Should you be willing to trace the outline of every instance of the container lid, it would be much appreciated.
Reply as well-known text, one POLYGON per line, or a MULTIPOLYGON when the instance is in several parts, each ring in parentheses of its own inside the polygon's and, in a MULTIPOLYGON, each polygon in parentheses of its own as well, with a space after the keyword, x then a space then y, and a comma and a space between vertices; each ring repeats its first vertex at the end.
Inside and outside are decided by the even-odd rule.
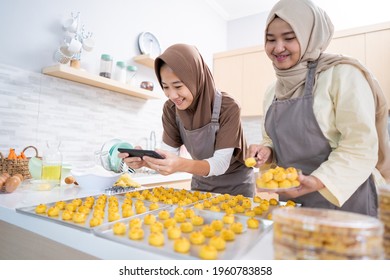
POLYGON ((107 61, 111 61, 113 58, 112 59, 111 55, 107 54, 102 54, 101 57, 101 59, 107 61))
POLYGON ((275 223, 302 224, 306 230, 317 228, 319 226, 326 226, 339 228, 360 229, 378 229, 379 231, 383 230, 383 226, 380 220, 366 215, 349 212, 338 210, 311 208, 305 208, 301 207, 299 208, 285 208, 275 209, 273 212, 273 219, 275 223))
POLYGON ((379 186, 378 189, 378 194, 381 195, 388 197, 390 197, 390 185, 381 185, 383 186, 379 186))
POLYGON ((121 68, 125 68, 126 66, 125 62, 121 61, 117 61, 116 64, 117 66, 121 68))
POLYGON ((127 66, 127 70, 130 71, 137 71, 137 66, 132 65, 128 65, 130 66, 127 66))

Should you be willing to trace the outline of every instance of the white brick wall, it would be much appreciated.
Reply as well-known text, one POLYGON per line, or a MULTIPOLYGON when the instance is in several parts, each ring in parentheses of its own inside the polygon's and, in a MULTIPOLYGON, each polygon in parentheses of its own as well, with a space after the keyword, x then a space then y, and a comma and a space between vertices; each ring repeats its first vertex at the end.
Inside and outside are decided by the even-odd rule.
MULTIPOLYGON (((104 142, 113 138, 119 138, 131 143, 145 145, 144 137, 148 137, 152 130, 156 131, 157 141, 161 141, 162 130, 161 117, 164 99, 158 100, 145 100, 106 90, 25 70, 0 63, 0 151, 4 156, 8 155, 9 148, 15 148, 18 154, 25 147, 31 145, 36 146, 39 152, 43 151, 46 140, 55 138, 62 140, 61 149, 65 162, 75 162, 92 160, 94 151, 99 150, 104 142)), ((256 143, 261 139, 260 128, 260 118, 256 117, 243 118, 244 133, 247 137, 248 143, 256 143)), ((27 156, 33 156, 33 150, 29 150, 27 156)))
POLYGON ((99 150, 104 142, 113 138, 119 138, 136 145, 142 137, 149 137, 150 131, 155 130, 159 140, 162 132, 161 115, 163 100, 145 100, 106 90, 33 72, 25 71, 21 69, 0 64, 0 150, 4 156, 8 154, 9 148, 15 148, 18 154, 25 146, 34 145, 41 152, 45 144, 45 140, 53 138, 61 139, 62 143, 61 147, 64 157, 64 161, 83 161, 92 159, 94 150, 99 150))

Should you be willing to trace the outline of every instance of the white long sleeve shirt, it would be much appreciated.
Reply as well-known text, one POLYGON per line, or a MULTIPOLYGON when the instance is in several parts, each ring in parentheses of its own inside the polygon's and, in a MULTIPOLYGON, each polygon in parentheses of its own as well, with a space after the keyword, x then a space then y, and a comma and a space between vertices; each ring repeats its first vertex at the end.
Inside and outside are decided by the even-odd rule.
MULTIPOLYGON (((205 160, 209 163, 210 167, 210 171, 208 175, 203 177, 217 176, 225 173, 229 167, 232 155, 233 155, 234 148, 226 148, 224 149, 216 150, 213 155, 213 156, 205 160)), ((181 148, 175 148, 170 146, 163 142, 161 148, 163 150, 179 155, 180 149, 181 148)))

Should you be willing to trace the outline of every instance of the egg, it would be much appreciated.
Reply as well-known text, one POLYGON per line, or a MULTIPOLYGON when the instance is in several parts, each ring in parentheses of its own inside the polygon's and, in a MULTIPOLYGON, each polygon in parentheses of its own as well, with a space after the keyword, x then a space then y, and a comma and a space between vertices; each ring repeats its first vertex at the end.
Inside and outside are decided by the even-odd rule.
POLYGON ((21 183, 21 181, 19 177, 17 176, 13 176, 9 178, 8 178, 5 183, 4 185, 4 189, 3 191, 7 192, 5 193, 10 193, 14 191, 21 183))
POLYGON ((75 183, 75 178, 73 176, 69 176, 64 179, 64 180, 66 184, 71 184, 75 183))
POLYGON ((24 178, 22 174, 18 173, 19 174, 14 174, 14 176, 17 176, 22 182, 24 179, 24 178))

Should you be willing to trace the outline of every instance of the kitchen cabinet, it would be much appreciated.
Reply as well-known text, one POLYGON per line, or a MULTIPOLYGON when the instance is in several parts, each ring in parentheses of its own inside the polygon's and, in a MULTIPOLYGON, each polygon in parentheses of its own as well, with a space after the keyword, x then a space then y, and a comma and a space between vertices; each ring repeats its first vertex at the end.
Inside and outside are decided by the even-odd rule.
POLYGON ((133 96, 138 98, 147 99, 158 99, 162 97, 160 95, 144 89, 135 87, 130 85, 124 84, 115 80, 103 77, 89 73, 85 71, 70 67, 67 65, 60 64, 44 68, 43 68, 42 72, 47 75, 53 76, 85 84, 92 86, 101 88, 133 96))
POLYGON ((258 47, 225 53, 221 53, 214 55, 213 70, 217 88, 230 94, 235 97, 240 104, 242 109, 241 114, 244 116, 257 116, 263 114, 263 106, 262 102, 264 93, 269 84, 274 78, 274 71, 271 62, 266 55, 263 49, 258 47))
MULTIPOLYGON (((251 116, 264 115, 262 106, 264 94, 268 86, 270 86, 275 79, 274 70, 270 61, 264 51, 262 46, 247 48, 224 52, 215 54, 213 60, 213 71, 216 85, 221 91, 225 91, 237 98, 242 107, 242 116, 251 116)), ((326 52, 333 53, 338 53, 354 57, 359 60, 371 70, 379 82, 387 99, 390 112, 390 80, 387 67, 390 65, 390 50, 388 47, 390 44, 390 22, 383 23, 336 32, 326 52)))
POLYGON ((366 60, 365 45, 365 34, 357 34, 359 35, 354 35, 336 38, 332 40, 327 49, 326 52, 333 53, 338 53, 356 58, 365 65, 366 60))
POLYGON ((386 97, 389 110, 390 114, 390 76, 389 72, 390 58, 390 53, 389 49, 390 43, 390 26, 389 29, 382 30, 366 34, 366 64, 368 68, 372 71, 379 82, 386 97))

